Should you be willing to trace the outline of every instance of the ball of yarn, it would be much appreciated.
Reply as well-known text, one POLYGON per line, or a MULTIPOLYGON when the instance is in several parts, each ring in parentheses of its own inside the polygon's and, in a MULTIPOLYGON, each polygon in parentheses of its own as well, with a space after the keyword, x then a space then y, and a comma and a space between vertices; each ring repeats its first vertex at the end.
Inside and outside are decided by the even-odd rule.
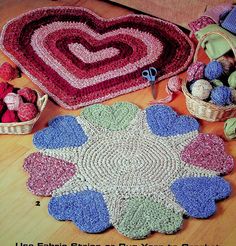
POLYGON ((195 81, 191 87, 192 91, 191 90, 192 95, 202 100, 204 100, 208 98, 213 87, 212 86, 207 80, 201 79, 196 81, 195 81))
POLYGON ((222 64, 223 68, 225 74, 227 75, 233 70, 234 70, 235 63, 234 58, 230 57, 223 56, 217 59, 217 61, 218 61, 222 64))
POLYGON ((214 85, 213 86, 217 87, 218 86, 223 86, 224 85, 223 82, 217 79, 215 79, 210 82, 214 85))
POLYGON ((228 83, 231 88, 236 88, 236 71, 232 72, 234 73, 231 73, 228 79, 228 83))
POLYGON ((9 110, 13 110, 17 111, 21 103, 22 105, 23 101, 20 95, 13 93, 9 93, 5 96, 4 101, 6 103, 7 107, 9 110))
POLYGON ((23 88, 17 91, 18 94, 22 97, 25 102, 31 103, 35 103, 37 99, 37 95, 35 91, 30 88, 26 87, 24 88, 23 88))
POLYGON ((224 72, 223 67, 221 63, 217 61, 213 61, 209 63, 205 68, 204 74, 206 78, 208 78, 210 80, 218 79, 223 73, 224 72))
POLYGON ((1 98, 0 100, 0 115, 4 114, 3 113, 5 104, 1 98))
POLYGON ((0 66, 0 77, 4 80, 8 81, 13 79, 17 77, 18 77, 19 73, 17 69, 11 66, 9 63, 6 62, 4 63, 0 66))
POLYGON ((227 120, 226 121, 224 125, 224 133, 227 138, 231 139, 236 138, 236 118, 231 118, 227 120))
POLYGON ((228 105, 232 103, 232 98, 231 89, 228 87, 224 86, 221 86, 214 88, 211 93, 211 99, 214 104, 223 106, 228 105))
POLYGON ((235 89, 231 89, 232 101, 235 105, 236 103, 236 90, 235 89))
POLYGON ((192 80, 194 81, 189 81, 186 85, 189 91, 191 92, 192 90, 193 84, 197 81, 192 80))
POLYGON ((203 62, 197 61, 193 63, 188 67, 187 72, 187 80, 189 81, 201 79, 204 77, 204 73, 205 65, 203 62))
POLYGON ((158 103, 168 103, 172 101, 173 100, 173 96, 175 92, 177 92, 181 90, 182 79, 177 76, 173 76, 175 77, 171 77, 168 81, 165 89, 168 95, 164 98, 159 99, 154 101, 149 102, 150 105, 154 105, 158 103))
POLYGON ((168 82, 168 89, 173 92, 177 92, 181 90, 182 80, 179 76, 173 76, 175 77, 171 77, 168 82))
POLYGON ((19 120, 15 111, 10 110, 6 110, 6 111, 3 115, 1 120, 3 124, 4 123, 19 122, 19 120))
POLYGON ((21 121, 27 121, 31 120, 37 116, 38 111, 35 105, 31 103, 23 103, 25 104, 21 104, 18 109, 18 116, 21 121))
POLYGON ((0 99, 4 99, 5 96, 9 93, 13 91, 13 86, 6 82, 0 82, 0 99))

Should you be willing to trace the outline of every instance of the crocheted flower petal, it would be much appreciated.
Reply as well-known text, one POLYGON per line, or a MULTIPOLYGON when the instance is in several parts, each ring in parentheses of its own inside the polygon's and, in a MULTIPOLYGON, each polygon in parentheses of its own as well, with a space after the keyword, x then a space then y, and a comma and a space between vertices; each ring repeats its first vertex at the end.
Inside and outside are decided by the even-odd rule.
POLYGON ((223 199, 229 196, 231 192, 230 184, 222 178, 218 177, 198 177, 200 178, 192 177, 187 178, 179 179, 172 184, 171 189, 174 194, 177 201, 186 211, 187 215, 197 218, 207 218, 213 214, 214 214, 216 210, 216 206, 215 201, 223 199))
POLYGON ((78 147, 85 143, 88 139, 84 132, 82 128, 78 123, 75 117, 71 116, 60 116, 55 118, 50 122, 48 127, 34 134, 33 141, 34 144, 37 148, 42 149, 48 148, 49 149, 68 147, 78 147))
POLYGON ((83 190, 92 189, 93 187, 88 184, 83 176, 78 172, 73 176, 73 177, 62 186, 58 188, 53 191, 52 196, 58 196, 67 195, 71 193, 77 193, 83 191, 83 190))
POLYGON ((191 143, 184 148, 181 154, 182 160, 196 166, 198 166, 206 169, 215 171, 221 173, 219 174, 224 174, 228 173, 232 170, 234 165, 234 161, 232 157, 226 154, 224 148, 224 143, 222 139, 215 135, 207 134, 199 134, 191 143))
POLYGON ((199 129, 199 124, 195 118, 188 116, 179 116, 171 107, 163 105, 155 105, 146 109, 147 119, 148 124, 152 132, 157 135, 165 137, 188 133, 189 132, 194 131, 199 129))
POLYGON ((145 237, 153 231, 157 231, 163 233, 171 234, 177 231, 181 227, 183 220, 182 214, 171 209, 167 208, 163 205, 152 200, 148 198, 135 198, 128 201, 128 204, 125 212, 117 225, 115 225, 116 229, 120 232, 126 236, 136 239, 140 239, 145 237))
POLYGON ((70 162, 75 163, 78 167, 81 160, 81 158, 83 154, 83 150, 82 146, 78 148, 74 147, 71 147, 55 149, 46 149, 39 151, 42 153, 45 155, 46 155, 59 159, 70 162))
POLYGON ((48 156, 42 154, 42 153, 37 152, 30 155, 25 159, 24 164, 24 168, 30 175, 27 185, 29 190, 36 195, 43 196, 41 195, 47 196, 51 195, 56 188, 60 187, 74 176, 76 172, 76 168, 75 164, 64 161, 48 156))
POLYGON ((97 104, 87 107, 82 111, 80 116, 93 124, 93 125, 108 129, 114 131, 125 129, 129 126, 130 122, 134 119, 139 109, 137 106, 131 103, 125 102, 119 102, 109 106, 107 105, 97 104))
POLYGON ((78 226, 80 230, 91 233, 96 233, 101 232, 110 227, 109 216, 107 208, 105 202, 101 193, 93 191, 88 190, 72 194, 60 196, 61 197, 53 197, 50 201, 48 205, 48 210, 50 215, 51 215, 58 220, 70 220, 74 222, 78 226))

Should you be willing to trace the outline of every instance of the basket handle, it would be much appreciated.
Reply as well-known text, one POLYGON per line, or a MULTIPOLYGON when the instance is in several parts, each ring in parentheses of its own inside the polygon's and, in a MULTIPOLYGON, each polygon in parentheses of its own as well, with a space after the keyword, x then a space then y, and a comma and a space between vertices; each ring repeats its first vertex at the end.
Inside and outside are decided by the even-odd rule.
POLYGON ((200 48, 201 43, 204 41, 207 36, 214 34, 216 34, 222 37, 227 41, 231 48, 234 54, 234 55, 236 59, 236 48, 230 39, 225 33, 221 32, 209 32, 204 35, 202 37, 199 41, 197 46, 196 49, 194 56, 194 60, 192 61, 196 62, 197 60, 198 52, 200 48))
POLYGON ((46 94, 40 98, 39 97, 39 101, 41 105, 40 111, 42 112, 44 109, 47 103, 48 97, 48 95, 46 94))

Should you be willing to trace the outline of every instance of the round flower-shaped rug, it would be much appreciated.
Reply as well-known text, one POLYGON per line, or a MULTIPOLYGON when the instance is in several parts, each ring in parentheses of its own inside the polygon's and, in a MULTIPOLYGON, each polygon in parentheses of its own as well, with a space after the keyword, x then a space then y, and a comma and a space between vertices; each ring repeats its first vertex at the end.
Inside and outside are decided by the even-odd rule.
POLYGON ((216 212, 216 201, 221 200, 230 195, 231 189, 229 183, 219 176, 231 171, 234 163, 233 158, 225 153, 223 140, 214 135, 198 133, 199 125, 196 119, 189 116, 180 116, 168 106, 160 105, 152 106, 144 110, 139 109, 136 105, 126 102, 121 102, 108 106, 98 104, 84 108, 79 117, 67 116, 59 116, 49 122, 49 126, 35 134, 33 141, 39 152, 34 153, 27 157, 24 164, 24 168, 30 175, 27 185, 30 191, 39 196, 52 196, 48 206, 49 214, 58 220, 72 220, 80 230, 91 233, 99 233, 112 226, 125 236, 138 239, 145 237, 153 231, 169 234, 174 233, 180 229, 183 223, 183 215, 199 218, 207 218, 216 212))

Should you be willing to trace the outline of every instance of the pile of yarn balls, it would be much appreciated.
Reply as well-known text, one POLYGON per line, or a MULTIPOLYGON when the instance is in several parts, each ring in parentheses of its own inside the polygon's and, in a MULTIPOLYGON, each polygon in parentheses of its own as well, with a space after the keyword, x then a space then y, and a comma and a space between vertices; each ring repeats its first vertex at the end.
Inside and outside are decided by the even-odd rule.
POLYGON ((0 122, 2 123, 23 122, 28 121, 33 119, 37 116, 38 112, 38 109, 36 104, 37 102, 37 95, 36 91, 35 91, 30 88, 26 87, 21 89, 15 88, 10 84, 7 82, 0 82, 0 122))
POLYGON ((204 62, 196 61, 188 68, 187 73, 188 86, 189 90, 193 96, 205 101, 208 101, 214 104, 221 106, 225 106, 233 104, 236 104, 236 76, 235 63, 231 61, 227 61, 227 59, 223 59, 217 60, 212 61, 207 64, 202 63, 204 62))

